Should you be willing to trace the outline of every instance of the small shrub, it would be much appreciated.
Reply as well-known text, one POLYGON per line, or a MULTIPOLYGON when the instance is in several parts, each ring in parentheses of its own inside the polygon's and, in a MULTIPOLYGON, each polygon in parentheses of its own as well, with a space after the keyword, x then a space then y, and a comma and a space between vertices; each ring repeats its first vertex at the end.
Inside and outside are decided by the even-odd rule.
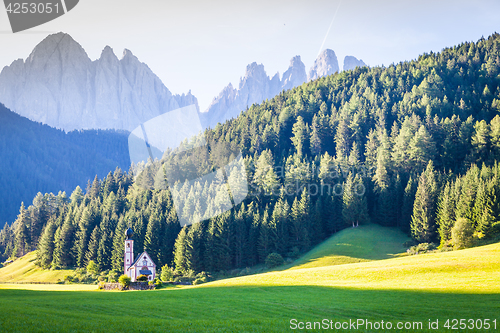
POLYGON ((193 281, 193 285, 198 285, 204 283, 208 282, 207 281, 207 278, 205 277, 199 277, 201 278, 197 278, 193 281))
POLYGON ((160 279, 156 278, 154 280, 155 287, 158 288, 162 287, 163 285, 162 281, 160 279))
POLYGON ((250 275, 252 272, 251 268, 247 267, 245 269, 241 270, 239 274, 237 275, 242 276, 250 275))
POLYGON ((174 270, 166 265, 165 264, 162 268, 161 275, 161 280, 166 282, 168 281, 172 281, 174 278, 174 270))
POLYGON ((131 278, 129 276, 125 275, 121 275, 118 281, 119 281, 123 288, 128 288, 131 282, 131 278))
POLYGON ((105 285, 105 282, 99 282, 98 284, 98 288, 99 290, 103 290, 105 285))
POLYGON ((148 276, 144 275, 139 275, 136 280, 140 282, 147 282, 148 280, 148 276))
POLYGON ((174 282, 192 282, 193 280, 193 278, 183 276, 179 276, 174 279, 174 282))
POLYGON ((99 275, 99 266, 92 260, 90 260, 87 265, 87 272, 94 275, 99 275))
POLYGON ((412 255, 413 255, 425 253, 433 251, 436 249, 436 245, 433 243, 421 243, 417 245, 410 247, 406 252, 412 255))
POLYGON ((265 261, 265 264, 267 268, 274 268, 283 265, 284 261, 283 257, 278 253, 272 253, 268 255, 265 261))
POLYGON ((472 245, 474 230, 470 221, 464 218, 460 218, 456 220, 456 221, 454 226, 451 231, 452 240, 455 249, 461 249, 469 247, 472 245))
POLYGON ((65 278, 63 279, 65 283, 70 283, 74 282, 74 277, 71 275, 67 275, 63 277, 65 278))
POLYGON ((196 274, 194 271, 194 270, 189 269, 189 271, 188 269, 184 275, 186 277, 193 279, 195 278, 196 274))

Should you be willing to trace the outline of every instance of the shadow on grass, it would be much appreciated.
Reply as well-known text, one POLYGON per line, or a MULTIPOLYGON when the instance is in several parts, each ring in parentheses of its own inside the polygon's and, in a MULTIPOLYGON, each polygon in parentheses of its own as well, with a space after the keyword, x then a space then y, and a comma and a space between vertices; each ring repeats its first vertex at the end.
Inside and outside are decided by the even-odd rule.
MULTIPOLYGON (((60 292, 17 290, 0 290, 0 331, 5 332, 41 332, 66 331, 87 332, 91 331, 102 332, 118 331, 129 332, 281 332, 291 331, 290 320, 307 321, 319 321, 323 320, 344 321, 361 319, 387 322, 422 321, 424 330, 429 321, 438 319, 442 325, 449 318, 483 318, 497 319, 500 312, 500 294, 479 294, 451 293, 409 290, 366 290, 345 288, 306 286, 262 287, 245 286, 241 287, 209 287, 137 292, 60 292)), ((439 332, 446 331, 441 325, 439 332)))

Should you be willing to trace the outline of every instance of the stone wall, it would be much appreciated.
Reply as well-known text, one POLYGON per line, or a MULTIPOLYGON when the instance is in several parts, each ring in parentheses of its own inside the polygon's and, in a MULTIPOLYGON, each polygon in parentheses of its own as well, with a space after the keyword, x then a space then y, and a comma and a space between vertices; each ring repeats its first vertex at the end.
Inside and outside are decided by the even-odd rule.
MULTIPOLYGON (((150 290, 155 288, 154 284, 150 286, 147 282, 131 282, 129 286, 128 290, 150 290)), ((126 290, 128 289, 123 289, 121 284, 119 283, 105 283, 103 289, 106 290, 126 290)))

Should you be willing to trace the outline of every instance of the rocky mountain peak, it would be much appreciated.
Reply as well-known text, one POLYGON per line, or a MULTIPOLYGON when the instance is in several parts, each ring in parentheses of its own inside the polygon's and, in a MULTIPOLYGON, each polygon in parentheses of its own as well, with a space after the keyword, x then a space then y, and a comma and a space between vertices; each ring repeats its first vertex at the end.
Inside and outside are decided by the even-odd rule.
POLYGON ((343 69, 345 71, 354 69, 357 67, 362 67, 367 66, 360 58, 359 60, 353 56, 347 56, 344 58, 344 62, 343 69))
POLYGON ((310 81, 313 80, 339 72, 339 68, 338 61, 336 55, 334 51, 330 49, 325 49, 320 53, 318 57, 315 61, 309 72, 308 80, 310 81))
POLYGON ((26 61, 33 63, 37 61, 42 62, 47 61, 57 56, 61 56, 69 60, 71 58, 75 58, 79 60, 83 60, 90 61, 90 60, 87 54, 80 44, 75 41, 70 35, 62 32, 50 35, 40 42, 34 49, 26 61))
POLYGON ((288 90, 300 85, 307 81, 307 77, 306 73, 305 66, 301 60, 301 56, 296 56, 291 59, 289 68, 284 72, 282 79, 282 90, 288 90))

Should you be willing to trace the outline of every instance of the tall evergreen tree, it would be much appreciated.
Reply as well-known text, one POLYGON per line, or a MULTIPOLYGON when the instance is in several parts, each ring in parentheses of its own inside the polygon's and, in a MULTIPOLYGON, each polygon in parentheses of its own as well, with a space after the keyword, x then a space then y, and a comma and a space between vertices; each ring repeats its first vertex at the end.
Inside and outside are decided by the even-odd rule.
POLYGON ((414 203, 411 227, 411 234, 414 239, 420 242, 430 242, 435 239, 436 223, 435 224, 438 185, 437 184, 433 163, 430 161, 427 166, 426 170, 420 176, 414 203))

